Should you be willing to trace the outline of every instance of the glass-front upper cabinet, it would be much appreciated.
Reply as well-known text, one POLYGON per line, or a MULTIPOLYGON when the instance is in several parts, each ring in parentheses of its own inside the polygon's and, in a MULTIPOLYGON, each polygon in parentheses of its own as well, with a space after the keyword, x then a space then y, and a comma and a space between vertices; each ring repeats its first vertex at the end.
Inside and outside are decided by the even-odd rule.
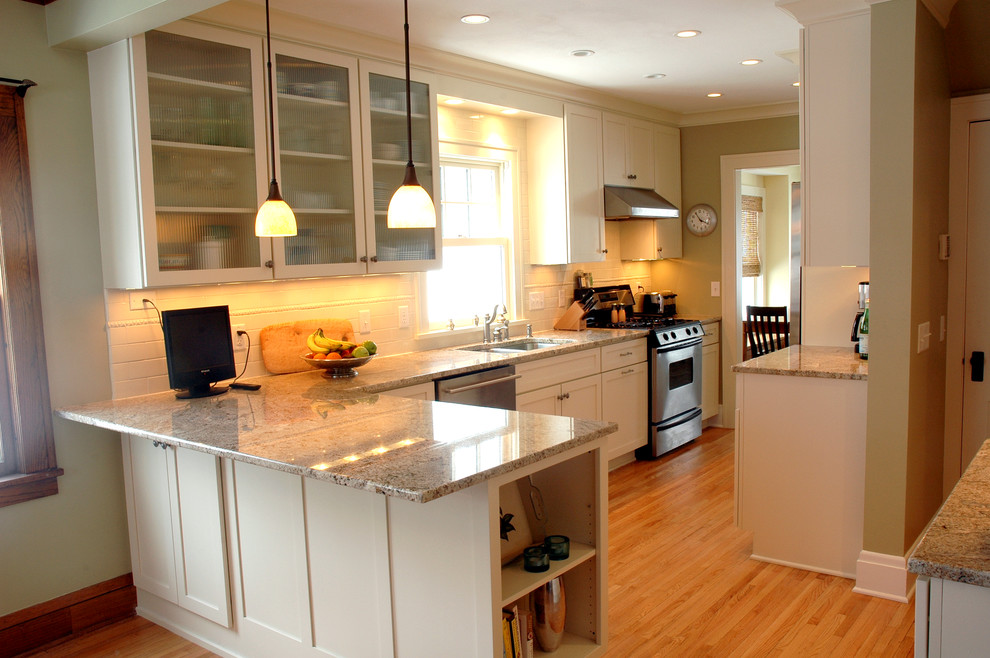
MULTIPOLYGON (((254 219, 267 176, 263 105, 259 105, 264 83, 259 78, 259 40, 247 38, 241 43, 218 40, 219 34, 207 33, 210 38, 152 30, 144 39, 154 206, 154 232, 148 235, 149 284, 228 281, 270 278, 268 244, 254 235, 254 219)), ((225 39, 237 36, 223 33, 225 39)))
POLYGON ((277 150, 280 164, 278 175, 283 197, 296 214, 298 236, 274 240, 274 267, 277 278, 365 273, 368 269, 362 259, 366 254, 360 160, 360 133, 359 98, 356 59, 288 44, 273 44, 276 98, 277 150))
MULTIPOLYGON (((403 180, 408 159, 405 80, 403 68, 361 60, 361 93, 367 119, 363 134, 365 189, 367 224, 368 272, 421 271, 440 267, 440 228, 432 229, 389 229, 386 222, 389 201, 403 180)), ((412 132, 411 153, 419 181, 438 205, 438 154, 436 96, 431 91, 429 77, 413 71, 411 88, 412 132)))

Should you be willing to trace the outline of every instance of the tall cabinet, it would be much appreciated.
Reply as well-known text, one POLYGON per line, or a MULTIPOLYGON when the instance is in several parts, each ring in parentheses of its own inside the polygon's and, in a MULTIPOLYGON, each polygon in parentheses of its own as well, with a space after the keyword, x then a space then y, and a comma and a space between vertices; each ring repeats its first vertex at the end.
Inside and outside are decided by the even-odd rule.
MULTIPOLYGON (((390 230, 385 225, 385 208, 400 183, 406 162, 405 82, 402 68, 292 44, 272 43, 275 81, 275 148, 282 193, 296 214, 299 235, 288 238, 257 238, 254 234, 254 217, 268 190, 269 168, 264 39, 209 26, 182 23, 113 44, 89 54, 98 194, 106 287, 127 288, 417 270, 439 267, 440 229, 390 230)), ((413 131, 412 150, 421 184, 433 195, 438 168, 436 106, 430 79, 416 74, 412 89, 413 131)))

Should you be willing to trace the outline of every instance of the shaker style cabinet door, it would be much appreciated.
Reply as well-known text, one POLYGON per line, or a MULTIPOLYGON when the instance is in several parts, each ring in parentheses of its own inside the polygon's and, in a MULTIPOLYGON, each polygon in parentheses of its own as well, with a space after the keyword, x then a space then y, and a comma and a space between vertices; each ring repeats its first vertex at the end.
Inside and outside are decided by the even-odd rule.
POLYGON ((290 44, 275 43, 272 48, 276 90, 276 128, 279 184, 284 198, 296 214, 298 236, 274 239, 274 268, 276 278, 366 273, 367 268, 361 259, 366 255, 364 229, 364 196, 362 192, 358 76, 356 59, 290 44))
POLYGON ((408 144, 407 129, 405 77, 403 67, 360 60, 363 131, 365 215, 368 273, 423 271, 440 267, 441 239, 439 208, 439 150, 437 138, 437 122, 436 99, 429 76, 413 71, 411 90, 412 142, 408 144), (388 204, 403 180, 410 152, 419 182, 430 195, 438 212, 437 228, 405 229, 388 229, 387 224, 388 204))

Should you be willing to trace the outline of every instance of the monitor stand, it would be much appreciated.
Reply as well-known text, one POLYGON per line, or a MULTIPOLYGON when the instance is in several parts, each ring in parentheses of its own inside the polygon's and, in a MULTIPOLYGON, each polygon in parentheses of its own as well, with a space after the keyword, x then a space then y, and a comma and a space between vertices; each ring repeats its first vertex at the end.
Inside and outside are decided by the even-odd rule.
POLYGON ((187 389, 176 392, 175 397, 178 399, 185 399, 207 397, 223 394, 228 391, 228 386, 212 386, 205 384, 192 386, 187 389))

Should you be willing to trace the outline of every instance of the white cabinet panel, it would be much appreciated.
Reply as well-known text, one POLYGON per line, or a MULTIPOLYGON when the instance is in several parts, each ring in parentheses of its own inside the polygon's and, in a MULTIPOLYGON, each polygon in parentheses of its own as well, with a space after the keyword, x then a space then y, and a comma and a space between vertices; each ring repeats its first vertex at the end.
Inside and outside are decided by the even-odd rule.
POLYGON ((678 218, 667 218, 663 219, 653 219, 623 220, 619 222, 620 260, 657 260, 665 258, 679 258, 683 256, 682 237, 682 220, 678 218))
POLYGON ((602 419, 618 423, 618 431, 608 436, 608 459, 613 459, 647 444, 649 423, 648 408, 648 365, 644 362, 607 371, 602 374, 602 419))
POLYGON ((565 381, 600 373, 601 354, 600 349, 590 349, 565 355, 550 357, 522 363, 516 365, 516 373, 522 375, 516 384, 516 393, 522 393, 565 381))
POLYGON ((282 472, 235 461, 234 470, 238 554, 240 561, 237 570, 241 578, 243 622, 257 625, 299 642, 310 642, 310 613, 305 535, 303 515, 302 478, 282 472))
POLYGON ((654 162, 654 133, 651 122, 605 113, 603 120, 604 182, 609 185, 649 188, 653 187, 655 167, 654 162))
POLYGON ((555 385, 519 394, 516 398, 516 411, 522 411, 536 413, 541 413, 551 415, 559 415, 560 395, 560 389, 559 385, 555 385))
POLYGON ((664 198, 679 208, 681 207, 681 170, 680 147, 680 131, 677 127, 659 126, 654 126, 655 168, 654 189, 664 198))
POLYGON ((702 419, 706 419, 717 414, 719 406, 719 383, 720 369, 719 365, 720 349, 718 344, 702 347, 702 419))
POLYGON ((601 376, 597 374, 591 376, 562 383, 560 387, 561 393, 560 415, 589 420, 601 420, 601 376))
POLYGON ((385 394, 399 397, 429 401, 435 401, 435 386, 433 382, 425 383, 387 390, 385 394))

